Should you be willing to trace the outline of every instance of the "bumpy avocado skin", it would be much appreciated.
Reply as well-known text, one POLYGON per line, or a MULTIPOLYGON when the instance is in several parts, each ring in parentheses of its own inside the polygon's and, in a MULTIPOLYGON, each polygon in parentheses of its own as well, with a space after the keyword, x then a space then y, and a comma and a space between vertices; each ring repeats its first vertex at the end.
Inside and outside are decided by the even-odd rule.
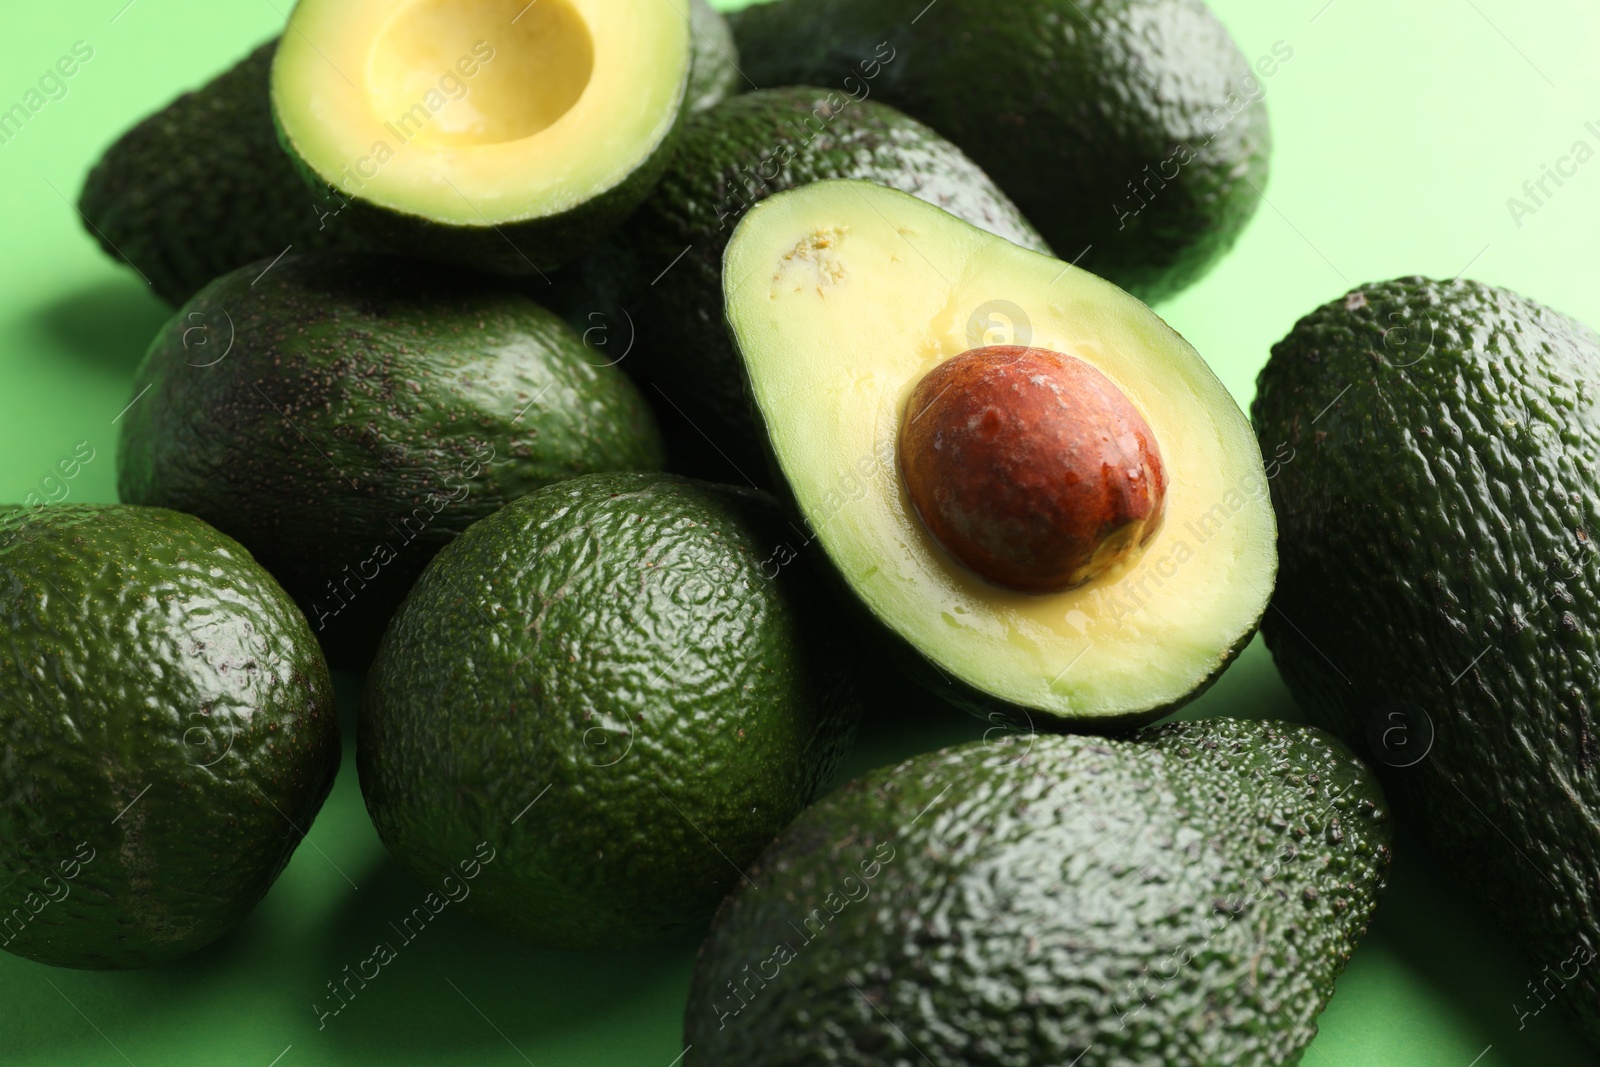
POLYGON ((690 0, 690 16, 692 31, 692 67, 685 106, 692 112, 702 111, 741 91, 744 77, 739 73, 737 47, 726 18, 705 0, 690 0))
POLYGON ((1428 839, 1534 956, 1573 985, 1559 998, 1590 1038, 1600 1044, 1600 971, 1576 965, 1600 952, 1600 843, 1595 712, 1600 674, 1600 564, 1597 560, 1600 334, 1513 292, 1470 281, 1444 282, 1412 277, 1362 287, 1308 315, 1273 350, 1251 410, 1273 478, 1282 570, 1263 633, 1294 696, 1312 715, 1375 757, 1398 809, 1426 828, 1428 839))
POLYGON ((660 474, 593 475, 542 488, 474 526, 433 561, 395 618, 369 676, 360 722, 359 763, 367 807, 385 844, 406 869, 427 880, 469 858, 482 841, 496 853, 462 906, 481 921, 544 946, 580 949, 619 948, 648 943, 706 920, 745 864, 822 789, 852 741, 859 708, 852 686, 851 651, 812 585, 807 562, 779 550, 789 533, 780 508, 763 494, 660 474))
POLYGON ((986 0, 807 0, 781 0, 740 10, 730 19, 746 73, 759 85, 798 84, 842 85, 876 57, 881 60, 873 97, 903 109, 954 142, 994 179, 1060 254, 1151 303, 1164 299, 1198 279, 1231 247, 1254 212, 1267 179, 1271 134, 1261 86, 1225 27, 1200 0, 1019 0, 1000 6, 986 0))
POLYGON ((786 1067, 930 1062, 956 1067, 1070 1063, 1078 1066, 1271 1067, 1297 1061, 1385 885, 1391 848, 1386 803, 1373 775, 1347 749, 1320 731, 1296 725, 1220 719, 1160 726, 1121 741, 1074 736, 1017 735, 932 752, 864 776, 807 810, 772 844, 721 908, 696 963, 686 1015, 686 1062, 701 1067, 786 1067))
POLYGON ((235 542, 191 516, 159 509, 89 504, 0 512, 0 631, 0 725, 7 753, 0 770, 0 882, 10 883, 0 903, 0 947, 35 961, 78 968, 130 968, 167 961, 203 947, 234 928, 272 886, 330 790, 340 759, 339 733, 329 672, 307 622, 276 582, 235 542))
POLYGON ((745 395, 741 362, 727 334, 722 303, 722 255, 738 221, 749 207, 783 190, 829 178, 861 178, 908 192, 1021 246, 1048 253, 1048 246, 1011 202, 973 162, 929 128, 867 96, 858 101, 843 92, 821 88, 791 87, 744 93, 688 120, 678 154, 652 195, 616 236, 578 265, 575 289, 585 297, 566 309, 580 328, 605 327, 614 357, 639 382, 661 414, 674 470, 720 480, 772 484, 763 459, 765 440, 745 395))
POLYGON ((268 96, 269 72, 278 41, 274 38, 199 90, 185 94, 126 132, 106 152, 87 177, 78 207, 88 228, 108 254, 132 265, 165 301, 180 305, 211 280, 259 259, 274 257, 292 245, 297 253, 351 242, 350 231, 337 225, 279 147, 268 96))
POLYGON ((133 387, 134 402, 120 425, 119 492, 125 502, 170 507, 197 515, 244 543, 301 604, 335 666, 359 669, 368 663, 389 617, 432 555, 473 522, 522 494, 559 479, 605 470, 660 469, 664 452, 650 408, 627 378, 591 351, 564 321, 525 296, 487 280, 387 257, 332 252, 249 266, 210 285, 173 318, 148 351, 133 387))

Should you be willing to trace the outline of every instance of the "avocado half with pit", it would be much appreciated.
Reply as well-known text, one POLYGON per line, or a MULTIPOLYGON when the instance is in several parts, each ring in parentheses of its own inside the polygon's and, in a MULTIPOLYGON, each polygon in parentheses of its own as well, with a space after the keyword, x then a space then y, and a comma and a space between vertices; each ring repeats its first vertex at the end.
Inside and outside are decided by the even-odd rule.
POLYGON ((375 247, 512 274, 532 274, 568 261, 619 222, 648 194, 668 160, 692 65, 691 31, 685 4, 607 0, 299 0, 273 63, 271 96, 280 139, 315 188, 326 190, 331 210, 375 247))
POLYGON ((1144 304, 1101 278, 994 236, 907 194, 859 181, 822 181, 777 195, 751 209, 730 242, 724 261, 725 311, 777 469, 813 537, 870 614, 926 667, 917 676, 958 705, 1042 729, 1111 730, 1155 719, 1200 694, 1250 640, 1271 593, 1277 568, 1275 524, 1258 445, 1240 409, 1197 352, 1144 304))

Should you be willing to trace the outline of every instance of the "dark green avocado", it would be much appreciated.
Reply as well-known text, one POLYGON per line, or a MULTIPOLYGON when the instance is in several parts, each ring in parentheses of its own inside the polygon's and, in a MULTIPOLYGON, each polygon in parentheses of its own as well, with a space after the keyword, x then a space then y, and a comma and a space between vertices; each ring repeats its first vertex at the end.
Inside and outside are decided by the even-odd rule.
POLYGON ((687 121, 677 154, 654 192, 620 233, 579 264, 574 285, 583 297, 569 313, 580 329, 603 329, 611 354, 640 384, 663 418, 673 469, 732 482, 770 484, 761 456, 765 447, 746 398, 738 356, 728 338, 721 295, 723 250, 747 209, 777 192, 827 178, 858 178, 906 191, 1009 241, 1037 251, 1050 251, 1022 214, 972 161, 927 127, 869 98, 872 84, 864 81, 856 94, 822 88, 790 87, 745 93, 687 121))
POLYGON ((124 502, 165 506, 196 514, 244 543, 297 599, 336 666, 365 667, 389 617, 432 554, 472 523, 526 492, 560 479, 598 471, 660 468, 663 452, 650 409, 626 377, 594 354, 562 319, 519 293, 488 280, 394 258, 332 252, 252 265, 218 280, 183 307, 151 345, 134 383, 132 404, 120 427, 119 490, 124 502))
POLYGON ((686 1063, 700 1067, 870 1067, 928 1062, 947 1067, 1170 1065, 1174 1067, 1274 1067, 1297 1062, 1352 950, 1367 928, 1388 873, 1390 830, 1384 797, 1370 771, 1333 738, 1299 725, 1220 719, 1156 727, 1124 740, 1022 734, 940 750, 870 773, 804 812, 768 849, 721 908, 694 968, 685 1023, 686 1063))
MULTIPOLYGON (((731 17, 744 71, 758 84, 869 85, 874 98, 901 108, 948 138, 988 173, 1061 255, 1151 303, 1166 298, 1201 277, 1234 242, 1254 212, 1267 179, 1270 133, 1262 83, 1227 31, 1201 0, 940 0, 781 0, 744 9, 731 17)), ((1261 70, 1274 70, 1281 56, 1263 58, 1261 70)))
POLYGON ((818 591, 807 562, 784 547, 792 536, 776 502, 763 494, 656 474, 628 473, 577 478, 533 492, 473 526, 434 560, 394 618, 371 671, 361 713, 358 758, 367 807, 386 846, 409 872, 430 880, 487 846, 495 856, 462 908, 497 929, 552 948, 603 949, 642 945, 706 921, 743 866, 819 792, 852 741, 859 708, 848 671, 852 650, 818 591))
POLYGON ((1273 351, 1252 406, 1279 517, 1281 572, 1263 633, 1294 696, 1314 717, 1372 755, 1395 802, 1530 953, 1568 986, 1558 998, 1594 1043, 1600 1043, 1600 970, 1581 965, 1600 951, 1600 787, 1596 711, 1600 696, 1600 567, 1595 544, 1600 525, 1600 334, 1517 293, 1474 282, 1411 277, 1361 287, 1307 315, 1273 351))
POLYGON ((180 305, 215 277, 291 248, 303 253, 351 239, 347 229, 338 226, 280 148, 272 122, 267 83, 277 40, 272 40, 198 90, 186 93, 124 133, 106 152, 88 175, 78 206, 86 225, 108 254, 131 265, 164 301, 180 305))
POLYGON ((0 731, 5 739, 0 781, 0 948, 47 964, 98 969, 137 967, 167 961, 202 948, 238 925, 275 882, 330 790, 340 759, 339 733, 328 669, 306 621, 277 583, 241 546, 194 517, 160 509, 110 505, 63 505, 0 513, 0 731))

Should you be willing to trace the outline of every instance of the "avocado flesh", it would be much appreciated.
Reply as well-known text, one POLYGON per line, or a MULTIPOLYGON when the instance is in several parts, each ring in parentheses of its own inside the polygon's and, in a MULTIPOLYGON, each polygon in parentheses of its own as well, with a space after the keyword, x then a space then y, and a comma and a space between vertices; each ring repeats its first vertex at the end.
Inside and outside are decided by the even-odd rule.
POLYGON ((933 751, 855 781, 803 813, 764 853, 720 910, 695 965, 685 1023, 686 1063, 701 1067, 857 1067, 926 1062, 967 1067, 1013 1065, 1267 1067, 1298 1062, 1348 957, 1367 927, 1387 879, 1391 831, 1384 798, 1372 773, 1343 746, 1320 731, 1296 725, 1222 719, 1170 724, 1119 742, 1078 736, 1027 735, 933 751))
POLYGON ((497 852, 462 908, 496 928, 550 948, 611 949, 649 943, 705 921, 748 861, 825 786, 852 741, 860 709, 849 683, 850 648, 814 587, 807 560, 777 553, 793 536, 776 501, 764 494, 657 474, 622 473, 572 479, 531 493, 475 525, 440 554, 418 582, 387 632, 364 693, 358 753, 363 791, 378 834, 403 867, 430 883, 485 841, 497 852))
POLYGON ((135 377, 132 405, 120 424, 119 491, 122 500, 192 512, 243 542, 298 600, 335 666, 364 668, 389 617, 431 556, 468 526, 514 498, 557 480, 604 470, 658 469, 663 449, 649 407, 625 375, 588 349, 568 323, 505 284, 392 257, 330 252, 253 265, 219 279, 186 304, 154 340, 135 377))
POLYGON ((1198 354, 1148 308, 1100 278, 994 237, 906 194, 861 182, 832 181, 785 192, 751 209, 728 246, 723 277, 729 325, 777 466, 804 519, 847 585, 885 627, 933 665, 934 690, 976 711, 1009 710, 1036 727, 1113 728, 1150 720, 1198 695, 1250 639, 1270 594, 1276 569, 1275 527, 1258 447, 1243 414, 1198 354), (1010 306, 1011 330, 1032 345, 1084 359, 1118 385, 1151 426, 1169 470, 1162 527, 1135 558, 1075 589, 1043 597, 1011 592, 983 582, 936 548, 907 502, 894 456, 904 402, 923 375, 938 363, 995 338, 980 337, 998 300, 1010 306))
POLYGON ((31 511, 0 509, 0 632, 0 729, 7 741, 0 770, 0 880, 7 888, 7 912, 0 914, 0 948, 52 965, 96 969, 129 968, 164 962, 200 949, 237 926, 274 883, 329 792, 340 760, 339 732, 329 671, 304 618, 276 582, 235 542, 193 517, 160 509, 96 505, 57 505, 31 511))
MULTIPOLYGON (((326 248, 358 249, 367 243, 346 224, 339 204, 313 193, 279 142, 270 104, 270 75, 277 37, 201 88, 186 93, 124 133, 103 155, 87 178, 78 206, 86 225, 108 255, 131 265, 168 304, 181 305, 216 277, 291 248, 298 254, 326 248)), ((702 0, 691 4, 695 50, 687 107, 694 110, 707 109, 738 90, 737 53, 724 18, 702 0)))
POLYGON ((1047 253, 1050 249, 1017 208, 974 163, 932 129, 887 106, 828 88, 793 86, 745 93, 687 121, 675 157, 649 198, 617 234, 574 266, 581 297, 566 309, 581 330, 603 325, 615 336, 617 356, 631 339, 623 366, 660 410, 674 470, 715 480, 766 485, 770 475, 758 460, 764 442, 745 397, 739 360, 726 334, 721 287, 723 251, 748 206, 780 191, 823 179, 856 178, 902 189, 1017 244, 1047 253))
POLYGON ((1371 755, 1402 814, 1415 821, 1451 868, 1565 988, 1559 999, 1592 1043, 1600 1047, 1600 973, 1581 964, 1600 948, 1600 831, 1594 711, 1600 692, 1600 591, 1594 546, 1600 508, 1600 413, 1595 406, 1600 334, 1517 293, 1476 282, 1408 277, 1361 287, 1307 315, 1271 352, 1253 407, 1281 526, 1282 574, 1263 633, 1294 697, 1310 714, 1371 755))
POLYGON ((534 274, 572 258, 633 210, 650 189, 669 157, 691 70, 691 32, 686 9, 669 3, 639 5, 629 0, 420 0, 397 7, 389 0, 299 0, 273 64, 272 107, 284 146, 315 186, 327 187, 354 229, 378 246, 510 274, 534 274))
POLYGON ((1203 276, 1235 242, 1253 215, 1267 181, 1271 140, 1263 87, 1227 30, 1202 0, 1016 0, 1002 4, 987 0, 781 0, 736 11, 730 18, 745 72, 758 84, 868 84, 874 98, 903 109, 958 145, 1005 190, 1057 251, 1147 301, 1164 300, 1203 276))

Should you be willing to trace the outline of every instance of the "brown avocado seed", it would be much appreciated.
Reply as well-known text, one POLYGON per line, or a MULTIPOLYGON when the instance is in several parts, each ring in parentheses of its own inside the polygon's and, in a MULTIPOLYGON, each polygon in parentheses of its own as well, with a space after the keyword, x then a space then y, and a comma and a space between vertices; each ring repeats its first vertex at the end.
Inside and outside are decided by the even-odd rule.
POLYGON ((1009 589, 1038 594, 1058 592, 1082 584, 1138 551, 1156 533, 1163 515, 1166 479, 1157 441, 1144 417, 1105 375, 1081 359, 1034 347, 990 346, 967 351, 938 365, 917 384, 905 408, 898 441, 898 466, 911 502, 931 536, 955 559, 987 581, 1009 589))

